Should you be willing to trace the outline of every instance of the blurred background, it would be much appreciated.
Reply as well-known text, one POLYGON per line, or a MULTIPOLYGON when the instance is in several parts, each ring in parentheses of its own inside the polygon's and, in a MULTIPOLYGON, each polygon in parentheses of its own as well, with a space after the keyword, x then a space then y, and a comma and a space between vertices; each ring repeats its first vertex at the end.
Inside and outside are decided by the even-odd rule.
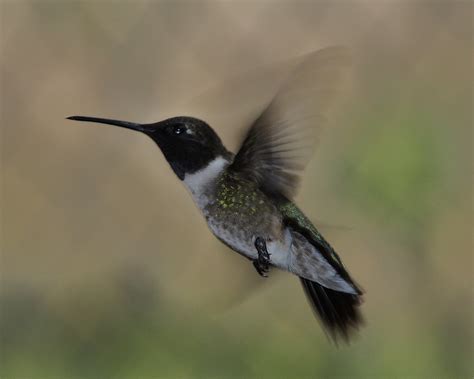
POLYGON ((469 378, 473 377, 472 270, 472 2, 413 2, 395 1, 293 2, 289 1, 217 2, 52 2, 2 1, 1 6, 1 146, 2 202, 0 318, 1 339, 0 374, 1 378, 231 378, 311 378, 469 378), (179 183, 154 144, 144 136, 123 129, 65 121, 67 115, 84 114, 149 123, 178 113, 203 117, 215 128, 229 148, 236 150, 245 120, 244 108, 262 91, 246 90, 246 85, 274 64, 332 44, 344 44, 354 51, 354 83, 351 96, 321 137, 319 147, 307 170, 297 201, 340 254, 353 275, 366 291, 363 310, 367 323, 350 346, 333 346, 314 318, 296 278, 273 270, 267 280, 259 278, 249 262, 226 249, 212 236, 183 186, 179 183))

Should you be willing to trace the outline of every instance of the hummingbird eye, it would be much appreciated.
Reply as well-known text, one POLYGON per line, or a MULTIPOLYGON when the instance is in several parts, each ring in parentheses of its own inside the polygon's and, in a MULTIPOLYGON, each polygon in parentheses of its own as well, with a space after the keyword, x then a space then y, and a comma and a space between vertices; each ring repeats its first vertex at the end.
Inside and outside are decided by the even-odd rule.
POLYGON ((180 135, 186 131, 186 126, 183 124, 178 124, 173 126, 172 131, 175 135, 180 135))

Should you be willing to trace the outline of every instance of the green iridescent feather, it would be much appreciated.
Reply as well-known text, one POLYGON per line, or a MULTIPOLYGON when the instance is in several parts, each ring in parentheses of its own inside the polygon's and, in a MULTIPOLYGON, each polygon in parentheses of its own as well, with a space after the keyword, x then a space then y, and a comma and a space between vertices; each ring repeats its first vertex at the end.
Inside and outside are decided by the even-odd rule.
POLYGON ((221 175, 217 182, 216 191, 216 200, 218 207, 224 209, 227 211, 231 210, 238 212, 242 215, 253 215, 259 212, 265 212, 270 205, 268 200, 265 196, 258 188, 256 184, 252 182, 240 179, 236 176, 226 172, 221 175))
POLYGON ((284 222, 294 227, 303 234, 311 239, 316 246, 329 260, 331 264, 345 271, 343 263, 337 254, 331 246, 324 238, 312 223, 296 205, 290 201, 286 201, 279 205, 279 209, 283 216, 284 222))

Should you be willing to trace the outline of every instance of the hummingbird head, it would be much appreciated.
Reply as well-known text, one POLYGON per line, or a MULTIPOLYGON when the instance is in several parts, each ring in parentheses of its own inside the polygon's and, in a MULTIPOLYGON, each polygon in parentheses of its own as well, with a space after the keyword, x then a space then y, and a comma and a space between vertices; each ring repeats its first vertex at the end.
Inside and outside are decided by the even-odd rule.
POLYGON ((117 126, 141 132, 150 137, 159 147, 173 170, 180 179, 184 180, 186 174, 192 174, 208 166, 213 161, 219 157, 230 160, 231 154, 223 145, 219 137, 211 127, 205 122, 196 118, 183 116, 170 118, 157 122, 149 124, 141 124, 124 121, 83 116, 72 116, 67 118, 73 120, 99 123, 117 126))

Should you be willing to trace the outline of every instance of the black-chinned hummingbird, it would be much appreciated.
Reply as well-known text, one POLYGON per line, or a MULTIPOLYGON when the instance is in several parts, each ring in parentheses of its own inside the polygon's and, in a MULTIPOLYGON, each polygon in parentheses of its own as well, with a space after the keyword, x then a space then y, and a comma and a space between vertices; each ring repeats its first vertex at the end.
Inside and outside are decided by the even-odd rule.
POLYGON ((347 341, 352 330, 357 329, 363 323, 359 308, 363 292, 352 279, 334 250, 292 200, 297 190, 299 175, 307 162, 314 143, 314 131, 319 129, 324 122, 329 101, 337 91, 341 81, 341 74, 347 62, 347 51, 341 47, 331 47, 308 54, 283 83, 275 96, 249 127, 247 134, 239 150, 235 155, 227 150, 214 130, 204 121, 191 117, 175 117, 149 124, 144 124, 93 117, 73 116, 67 119, 108 124, 141 132, 150 137, 158 146, 175 173, 188 189, 214 235, 233 250, 250 259, 260 275, 267 276, 270 265, 299 276, 311 306, 334 341, 341 337, 347 341))

